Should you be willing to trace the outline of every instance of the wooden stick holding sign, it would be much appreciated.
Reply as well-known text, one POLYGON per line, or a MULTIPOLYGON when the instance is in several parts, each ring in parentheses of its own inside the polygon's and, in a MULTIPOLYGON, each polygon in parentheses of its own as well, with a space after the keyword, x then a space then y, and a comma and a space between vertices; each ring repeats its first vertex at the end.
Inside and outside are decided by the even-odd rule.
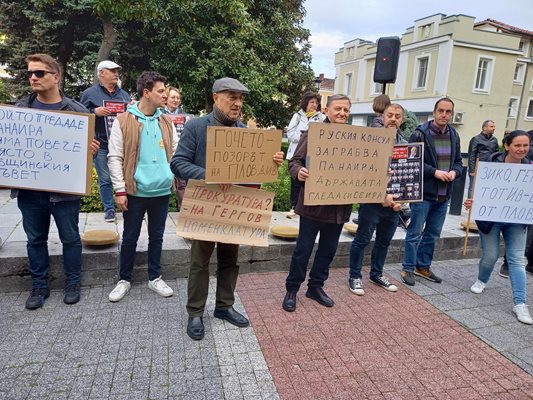
MULTIPOLYGON (((465 256, 467 252, 467 247, 469 232, 471 218, 472 208, 470 207, 468 211, 467 221, 466 224, 466 228, 464 244, 463 249, 463 256, 465 256)), ((479 158, 476 158, 476 160, 474 172, 474 176, 472 186, 471 196, 473 200, 473 197, 475 188, 477 171, 478 168, 479 158)))
POLYGON ((227 192, 223 192, 218 184, 207 184, 203 181, 197 180, 189 180, 187 186, 177 224, 177 234, 187 238, 218 242, 268 247, 268 235, 272 213, 274 193, 248 187, 232 186, 227 192))
POLYGON ((260 183, 276 181, 278 176, 278 167, 272 159, 272 155, 281 149, 282 130, 240 128, 217 126, 209 126, 207 132, 206 166, 205 179, 207 183, 260 183))
POLYGON ((324 123, 310 123, 309 128, 306 167, 309 171, 309 176, 305 184, 304 205, 318 205, 364 203, 380 203, 384 201, 387 189, 389 162, 395 141, 396 129, 390 128, 371 128, 344 124, 324 123))
POLYGON ((90 195, 93 160, 90 145, 94 136, 94 127, 95 115, 75 112, 51 111, 29 108, 19 108, 0 104, 0 186, 15 188, 27 189, 84 195, 90 195))

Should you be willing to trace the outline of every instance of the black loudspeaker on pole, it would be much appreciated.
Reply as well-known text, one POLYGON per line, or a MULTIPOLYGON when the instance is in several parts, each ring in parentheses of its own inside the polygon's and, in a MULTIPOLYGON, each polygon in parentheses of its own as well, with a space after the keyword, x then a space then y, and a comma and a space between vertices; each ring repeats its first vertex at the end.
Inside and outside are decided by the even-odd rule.
POLYGON ((397 37, 383 37, 378 39, 376 59, 373 78, 374 82, 386 84, 387 83, 394 83, 396 79, 400 49, 400 39, 397 37))

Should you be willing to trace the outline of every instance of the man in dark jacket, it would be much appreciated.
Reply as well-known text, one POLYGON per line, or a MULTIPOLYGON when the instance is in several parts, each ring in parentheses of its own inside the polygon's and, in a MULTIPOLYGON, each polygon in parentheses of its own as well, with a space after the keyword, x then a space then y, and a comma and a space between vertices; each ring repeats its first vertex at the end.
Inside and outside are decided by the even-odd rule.
POLYGON ((476 162, 476 158, 480 161, 488 161, 493 153, 497 152, 499 147, 498 141, 494 135, 495 125, 492 120, 485 120, 482 125, 482 131, 471 139, 469 143, 468 156, 469 188, 468 186, 468 198, 471 198, 471 193, 474 176, 476 162))
MULTIPOLYGON (((100 144, 100 148, 94 162, 98 177, 100 196, 104 209, 104 219, 108 222, 115 222, 115 214, 113 189, 108 166, 108 144, 110 133, 107 119, 116 114, 108 107, 104 106, 104 101, 111 101, 117 103, 129 103, 131 99, 129 94, 118 86, 119 74, 120 66, 112 61, 106 60, 99 63, 97 67, 98 78, 99 82, 95 85, 87 89, 81 94, 80 101, 88 110, 96 116, 95 125, 95 131, 96 137, 100 144)), ((124 112, 127 106, 124 104, 124 112)))
MULTIPOLYGON (((323 291, 323 286, 329 275, 329 267, 335 255, 339 239, 344 223, 348 221, 351 214, 352 204, 306 206, 304 203, 305 189, 300 190, 295 212, 300 216, 299 235, 292 257, 288 275, 286 279, 286 294, 282 304, 284 310, 290 312, 294 311, 296 307, 296 294, 306 277, 308 263, 318 234, 320 233, 320 239, 309 276, 308 285, 306 296, 327 307, 333 307, 334 301, 323 291)), ((292 178, 298 180, 304 185, 310 173, 306 167, 306 161, 308 145, 308 132, 304 132, 300 138, 294 154, 289 163, 289 171, 292 178)), ((350 99, 344 95, 333 95, 328 98, 325 113, 327 123, 346 123, 349 116, 351 104, 350 99)))
MULTIPOLYGON (((376 236, 371 255, 370 281, 390 292, 397 292, 397 287, 382 274, 390 243, 395 233, 400 217, 399 213, 402 204, 394 201, 393 196, 388 194, 384 203, 360 204, 358 215, 358 227, 350 249, 349 276, 348 284, 351 292, 357 295, 365 295, 361 272, 365 250, 375 232, 376 236)), ((385 128, 393 128, 397 129, 396 143, 406 143, 401 134, 400 127, 403 121, 404 111, 403 107, 396 103, 392 103, 383 110, 383 123, 385 128)), ((410 157, 413 153, 411 150, 410 157)))
MULTIPOLYGON (((234 293, 238 276, 239 268, 237 264, 239 245, 201 240, 193 240, 191 246, 191 261, 188 279, 188 298, 186 307, 189 315, 187 333, 192 340, 201 340, 204 336, 203 314, 208 295, 209 279, 209 262, 216 244, 217 250, 217 278, 216 301, 214 317, 225 320, 238 327, 247 327, 249 323, 248 319, 233 308, 235 298, 234 293)), ((244 124, 239 120, 245 95, 249 93, 247 88, 242 83, 235 79, 226 77, 215 81, 212 88, 214 104, 212 113, 202 117, 191 120, 185 126, 176 151, 171 161, 171 169, 177 177, 185 179, 205 179, 207 132, 208 126, 220 126, 244 128, 244 124)), ((273 156, 273 160, 279 165, 283 162, 284 154, 280 151, 273 156)), ((228 190, 231 184, 221 184, 222 191, 228 190)))
MULTIPOLYGON (((80 196, 50 192, 21 189, 12 191, 11 198, 17 197, 18 206, 22 214, 23 227, 27 237, 27 250, 29 262, 29 268, 32 278, 32 290, 26 302, 26 308, 32 310, 43 306, 45 299, 49 297, 48 278, 49 262, 47 241, 50 227, 50 217, 53 216, 63 247, 63 262, 65 277, 64 299, 65 304, 74 304, 80 300, 80 285, 82 250, 78 224, 80 207, 80 196)), ((23 98, 16 103, 17 107, 32 108, 51 111, 56 110, 81 112, 88 113, 87 109, 79 103, 64 96, 58 87, 61 80, 61 68, 58 62, 47 54, 32 54, 25 59, 28 65, 27 74, 33 93, 23 98)), ((98 149, 98 142, 94 139, 90 147, 94 155, 98 149)))
POLYGON ((436 240, 440 237, 448 206, 453 181, 462 174, 462 163, 459 136, 453 127, 448 123, 453 114, 454 102, 449 98, 445 97, 438 100, 435 104, 433 112, 434 119, 419 126, 411 136, 408 142, 423 142, 425 147, 424 154, 423 202, 411 203, 411 221, 407 229, 401 277, 404 283, 411 286, 415 285, 414 275, 420 276, 432 282, 440 283, 442 279, 433 273, 430 268, 432 261, 436 240))

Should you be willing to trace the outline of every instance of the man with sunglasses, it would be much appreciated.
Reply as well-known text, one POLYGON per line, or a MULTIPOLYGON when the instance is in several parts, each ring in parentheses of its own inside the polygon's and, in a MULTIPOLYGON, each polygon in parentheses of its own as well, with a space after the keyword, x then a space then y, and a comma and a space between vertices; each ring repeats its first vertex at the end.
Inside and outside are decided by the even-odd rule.
MULTIPOLYGON (((108 222, 115 222, 115 209, 114 204, 113 189, 108 166, 108 143, 109 135, 106 126, 106 118, 114 114, 109 108, 104 106, 104 102, 108 101, 122 103, 129 103, 131 99, 129 94, 118 86, 120 66, 112 61, 106 60, 99 63, 97 67, 98 83, 87 89, 81 94, 80 101, 88 110, 96 116, 95 125, 95 135, 100 144, 100 148, 94 160, 94 164, 97 172, 99 184, 100 197, 104 208, 104 219, 108 222)), ((124 112, 126 108, 124 105, 124 112)))
MULTIPOLYGON (((80 196, 68 194, 24 189, 12 189, 11 198, 17 197, 18 206, 22 214, 23 227, 27 237, 27 250, 29 262, 29 268, 32 278, 32 290, 26 302, 26 308, 32 310, 42 307, 45 301, 49 296, 48 279, 49 261, 47 241, 49 233, 51 216, 53 216, 63 247, 63 263, 65 276, 64 297, 63 301, 67 304, 76 304, 80 299, 80 284, 82 249, 78 226, 80 206, 80 196)), ((27 74, 33 93, 21 99, 16 103, 16 107, 32 108, 50 111, 61 110, 88 113, 87 109, 79 103, 64 96, 60 90, 61 74, 61 67, 55 59, 46 54, 33 54, 26 57, 27 67, 27 74)), ((90 147, 94 156, 99 147, 97 140, 93 140, 90 147)))

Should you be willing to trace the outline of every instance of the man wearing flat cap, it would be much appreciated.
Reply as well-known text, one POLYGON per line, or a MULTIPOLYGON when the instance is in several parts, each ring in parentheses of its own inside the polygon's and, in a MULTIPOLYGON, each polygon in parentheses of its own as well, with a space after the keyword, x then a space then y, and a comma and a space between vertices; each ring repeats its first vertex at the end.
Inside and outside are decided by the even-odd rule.
POLYGON ((99 63, 97 67, 98 83, 84 91, 81 95, 80 102, 92 113, 96 114, 95 125, 95 136, 100 144, 100 148, 94 160, 95 167, 98 175, 100 197, 104 208, 104 219, 108 222, 115 222, 115 213, 113 193, 113 189, 108 167, 108 144, 109 134, 106 125, 106 118, 114 114, 112 110, 108 107, 104 106, 104 102, 112 102, 119 105, 124 104, 124 112, 126 109, 126 104, 131 101, 130 95, 118 86, 119 74, 120 66, 112 61, 106 60, 99 63))
MULTIPOLYGON (((234 292, 238 276, 239 267, 237 263, 239 246, 235 244, 218 243, 193 239, 191 246, 191 260, 188 281, 188 298, 186 306, 189 317, 187 329, 187 334, 194 340, 201 340, 204 336, 203 314, 208 295, 209 277, 209 262, 216 244, 217 250, 217 274, 216 302, 214 317, 225 320, 238 327, 247 327, 249 323, 248 319, 233 308, 234 300, 234 292)), ((212 112, 205 116, 191 120, 186 124, 175 153, 171 161, 171 168, 175 175, 183 179, 205 179, 207 130, 209 126, 246 127, 239 120, 245 95, 249 93, 248 88, 236 79, 225 77, 215 81, 212 88, 214 104, 212 112)), ((273 159, 279 166, 283 161, 283 152, 278 152, 273 155, 273 159)), ((221 184, 222 191, 228 190, 231 184, 221 184)))

